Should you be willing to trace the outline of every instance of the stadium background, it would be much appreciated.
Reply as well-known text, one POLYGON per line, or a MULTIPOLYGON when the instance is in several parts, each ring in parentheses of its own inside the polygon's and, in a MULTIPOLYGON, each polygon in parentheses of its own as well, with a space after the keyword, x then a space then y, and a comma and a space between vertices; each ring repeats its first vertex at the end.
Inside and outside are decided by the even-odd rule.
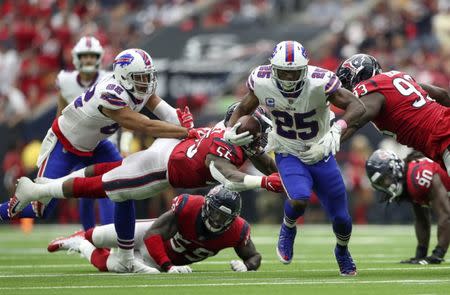
MULTIPOLYGON (((8 199, 18 176, 35 174, 35 161, 41 141, 55 116, 57 95, 55 79, 60 69, 73 69, 70 51, 77 40, 84 35, 95 35, 106 49, 102 67, 109 70, 113 57, 124 48, 139 47, 148 51, 154 59, 158 72, 158 94, 174 106, 189 106, 195 117, 196 126, 204 126, 221 119, 228 105, 246 93, 245 82, 252 67, 266 62, 273 47, 278 41, 290 39, 300 41, 309 51, 312 64, 334 71, 342 59, 360 51, 376 56, 385 70, 398 69, 409 73, 420 82, 426 82, 450 89, 450 0, 398 0, 394 1, 346 0, 171 0, 124 1, 112 0, 2 0, 0 6, 0 152, 2 164, 0 174, 0 198, 2 202, 8 199)), ((388 207, 379 203, 365 176, 364 161, 372 151, 381 145, 405 152, 402 148, 383 137, 371 126, 367 126, 344 145, 338 156, 349 193, 351 212, 355 223, 411 223, 412 217, 409 206, 395 204, 388 207)), ((282 198, 272 194, 260 192, 244 193, 244 215, 250 222, 279 223, 282 215, 282 198)), ((169 190, 159 198, 139 202, 136 207, 140 218, 155 217, 166 210, 176 192, 169 190)), ((77 202, 64 201, 60 203, 52 219, 40 223, 78 223, 77 202)), ((326 219, 317 200, 305 216, 307 223, 324 223, 326 219)), ((136 133, 135 150, 148 146, 152 140, 136 133)))

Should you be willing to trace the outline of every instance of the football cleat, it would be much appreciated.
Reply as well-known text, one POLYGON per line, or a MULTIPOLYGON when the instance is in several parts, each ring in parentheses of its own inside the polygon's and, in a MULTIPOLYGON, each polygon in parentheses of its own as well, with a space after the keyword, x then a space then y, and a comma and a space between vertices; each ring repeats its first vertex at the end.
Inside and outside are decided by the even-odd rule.
POLYGON ((21 177, 17 183, 16 190, 14 196, 9 200, 8 207, 8 214, 10 218, 14 217, 18 214, 31 202, 35 200, 34 196, 34 189, 35 183, 30 179, 26 177, 21 177))
POLYGON ((278 243, 277 248, 277 254, 279 258, 279 259, 283 264, 287 264, 291 263, 293 256, 293 248, 297 230, 296 226, 292 228, 287 227, 284 223, 281 226, 278 243))
POLYGON ((81 242, 81 241, 85 240, 84 234, 86 233, 82 230, 80 230, 71 235, 67 237, 61 237, 54 240, 50 242, 47 248, 48 252, 55 252, 61 250, 67 250, 72 251, 79 252, 79 246, 81 242))
POLYGON ((336 261, 337 261, 340 271, 340 275, 343 276, 355 276, 357 275, 357 271, 356 266, 347 248, 343 253, 338 253, 341 252, 336 246, 334 253, 335 252, 336 261))

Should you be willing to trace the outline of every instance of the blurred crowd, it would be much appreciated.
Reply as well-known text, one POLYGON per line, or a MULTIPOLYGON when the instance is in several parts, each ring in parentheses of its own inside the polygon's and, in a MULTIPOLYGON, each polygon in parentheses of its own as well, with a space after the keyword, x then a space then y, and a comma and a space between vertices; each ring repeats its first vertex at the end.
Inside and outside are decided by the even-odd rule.
MULTIPOLYGON (((379 60, 384 70, 398 69, 409 73, 419 81, 434 84, 450 90, 450 0, 428 0, 368 1, 371 10, 350 15, 354 5, 364 0, 321 0, 313 1, 291 0, 141 0, 120 1, 116 0, 2 0, 0 4, 0 92, 0 127, 13 135, 2 158, 3 185, 8 195, 0 197, 4 201, 14 188, 15 179, 25 174, 32 175, 35 168, 35 157, 39 151, 40 141, 24 140, 21 125, 25 121, 40 115, 46 110, 54 108, 56 101, 55 77, 61 69, 73 70, 71 49, 82 35, 93 35, 99 39, 105 50, 103 64, 106 69, 116 54, 125 48, 138 47, 144 38, 148 38, 166 26, 177 26, 185 32, 199 27, 214 31, 229 26, 265 22, 269 19, 277 19, 306 5, 303 17, 312 26, 322 27, 325 37, 318 48, 311 48, 312 64, 334 71, 342 59, 360 51, 371 54, 379 60)), ((365 160, 376 147, 369 136, 361 134, 354 137, 339 156, 351 202, 351 210, 355 223, 371 223, 370 209, 376 201, 364 171, 365 160)), ((279 216, 273 216, 274 208, 279 207, 282 215, 282 200, 274 198, 257 198, 258 193, 252 192, 244 201, 244 212, 250 221, 278 222, 279 216)), ((174 192, 168 191, 163 201, 155 199, 146 202, 142 215, 156 216, 167 207, 174 192)), ((77 211, 72 203, 60 209, 59 222, 77 222, 77 211)), ((312 210, 304 217, 313 221, 324 222, 323 210, 312 210)), ((235 93, 229 93, 233 97, 241 97, 245 92, 244 83, 235 86, 235 93)), ((149 146, 143 138, 135 143, 135 150, 149 146)), ((317 199, 313 198, 314 206, 319 207, 317 199)))

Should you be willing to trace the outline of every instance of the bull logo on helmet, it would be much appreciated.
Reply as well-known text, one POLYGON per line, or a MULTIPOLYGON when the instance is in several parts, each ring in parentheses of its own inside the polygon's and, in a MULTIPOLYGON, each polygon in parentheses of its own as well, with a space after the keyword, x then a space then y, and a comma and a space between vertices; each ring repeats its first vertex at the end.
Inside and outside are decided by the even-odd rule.
POLYGON ((130 53, 129 53, 122 55, 117 58, 114 62, 114 66, 116 66, 118 65, 123 68, 124 67, 130 65, 134 58, 130 53))

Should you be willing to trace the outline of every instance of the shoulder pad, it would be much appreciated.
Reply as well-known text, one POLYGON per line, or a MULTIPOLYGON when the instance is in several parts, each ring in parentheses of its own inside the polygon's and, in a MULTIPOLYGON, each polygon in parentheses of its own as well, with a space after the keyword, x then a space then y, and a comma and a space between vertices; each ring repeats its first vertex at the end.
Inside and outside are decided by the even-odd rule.
POLYGON ((172 201, 171 209, 174 214, 178 215, 183 209, 187 203, 189 199, 189 195, 187 194, 182 194, 184 195, 180 195, 174 198, 172 201))

